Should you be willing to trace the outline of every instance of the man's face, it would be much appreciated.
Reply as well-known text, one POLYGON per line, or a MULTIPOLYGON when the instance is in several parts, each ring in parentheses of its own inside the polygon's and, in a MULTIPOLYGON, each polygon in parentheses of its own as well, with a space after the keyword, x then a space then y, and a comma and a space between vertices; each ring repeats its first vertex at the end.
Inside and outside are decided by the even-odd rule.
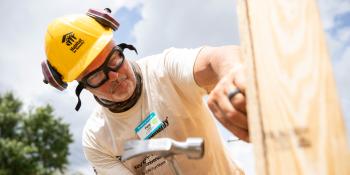
POLYGON ((116 102, 127 100, 133 93, 135 89, 136 85, 136 78, 131 66, 131 65, 127 59, 123 59, 119 53, 119 52, 114 49, 115 44, 111 41, 105 48, 97 57, 78 78, 77 81, 88 82, 92 85, 96 85, 99 87, 91 87, 85 84, 85 88, 98 97, 104 99, 116 102), (114 71, 116 67, 117 71, 114 71), (103 71, 108 70, 110 71, 103 71))

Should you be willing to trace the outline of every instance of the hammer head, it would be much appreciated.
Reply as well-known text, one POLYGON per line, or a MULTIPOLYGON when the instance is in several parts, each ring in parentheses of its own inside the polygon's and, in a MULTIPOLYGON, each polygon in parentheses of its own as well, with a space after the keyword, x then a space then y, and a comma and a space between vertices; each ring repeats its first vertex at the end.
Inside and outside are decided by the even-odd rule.
POLYGON ((169 138, 156 138, 158 139, 142 140, 133 140, 127 141, 124 145, 124 152, 122 155, 122 162, 138 156, 149 154, 156 154, 161 156, 165 158, 178 154, 186 154, 189 159, 199 159, 203 157, 204 153, 204 142, 203 138, 189 138, 184 142, 180 142, 173 140, 169 138))

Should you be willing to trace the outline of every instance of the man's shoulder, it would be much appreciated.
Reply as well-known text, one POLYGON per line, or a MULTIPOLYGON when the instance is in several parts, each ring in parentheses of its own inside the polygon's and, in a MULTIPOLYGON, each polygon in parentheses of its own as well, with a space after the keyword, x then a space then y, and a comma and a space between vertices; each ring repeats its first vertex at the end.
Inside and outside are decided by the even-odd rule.
POLYGON ((187 53, 189 51, 194 51, 199 48, 185 48, 169 47, 171 48, 167 48, 157 54, 151 54, 142 58, 138 59, 137 61, 149 60, 153 59, 162 58, 166 57, 167 55, 171 53, 171 54, 182 53, 187 53))
POLYGON ((179 58, 185 58, 192 57, 196 57, 199 51, 202 47, 194 48, 183 48, 171 47, 164 50, 160 53, 159 54, 155 54, 144 57, 137 60, 136 61, 139 65, 146 66, 154 66, 157 68, 159 68, 164 65, 164 61, 174 61, 179 58))
POLYGON ((154 62, 154 60, 159 59, 161 59, 165 57, 165 55, 173 49, 175 48, 168 48, 161 52, 156 54, 151 54, 137 60, 137 62, 142 62, 142 63, 151 61, 154 62))
POLYGON ((98 145, 103 145, 104 140, 108 135, 106 122, 105 115, 101 106, 98 106, 90 116, 86 122, 82 133, 82 142, 84 147, 97 149, 95 148, 101 147, 98 145))
POLYGON ((84 134, 88 132, 91 132, 95 130, 99 130, 100 128, 104 126, 105 120, 105 114, 101 106, 98 105, 90 115, 90 116, 86 122, 83 130, 84 134))

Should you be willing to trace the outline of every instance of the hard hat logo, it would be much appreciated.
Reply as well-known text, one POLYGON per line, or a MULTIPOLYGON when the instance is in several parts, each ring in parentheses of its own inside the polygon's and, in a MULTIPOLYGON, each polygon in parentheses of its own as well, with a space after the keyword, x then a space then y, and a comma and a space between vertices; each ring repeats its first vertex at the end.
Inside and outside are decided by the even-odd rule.
POLYGON ((77 42, 77 38, 73 32, 70 32, 68 33, 64 35, 63 35, 62 39, 62 43, 64 43, 68 46, 71 46, 74 42, 74 44, 70 49, 73 53, 77 53, 76 52, 84 43, 84 39, 83 41, 80 37, 78 41, 77 42))
POLYGON ((76 39, 76 37, 75 37, 73 32, 70 32, 68 33, 64 35, 63 35, 62 39, 62 43, 66 43, 67 46, 70 46, 76 39))

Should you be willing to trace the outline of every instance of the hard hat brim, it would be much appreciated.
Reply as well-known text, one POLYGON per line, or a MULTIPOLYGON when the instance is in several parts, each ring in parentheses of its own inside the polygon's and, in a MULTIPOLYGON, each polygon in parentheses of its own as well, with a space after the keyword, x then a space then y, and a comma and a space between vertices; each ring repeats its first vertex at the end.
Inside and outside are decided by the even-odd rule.
POLYGON ((68 82, 70 82, 76 79, 81 73, 85 71, 85 70, 94 60, 100 53, 111 40, 112 40, 113 36, 113 32, 112 30, 108 30, 101 36, 100 37, 91 48, 84 56, 86 58, 81 59, 81 62, 79 62, 79 65, 75 66, 75 68, 70 71, 65 75, 67 76, 63 77, 63 81, 68 82))

